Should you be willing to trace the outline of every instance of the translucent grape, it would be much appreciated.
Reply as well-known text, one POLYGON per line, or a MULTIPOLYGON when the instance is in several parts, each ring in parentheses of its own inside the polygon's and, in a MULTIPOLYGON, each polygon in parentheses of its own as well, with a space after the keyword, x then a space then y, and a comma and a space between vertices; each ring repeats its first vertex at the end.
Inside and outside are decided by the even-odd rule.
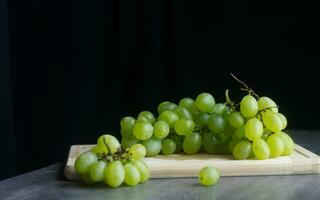
POLYGON ((154 123, 154 128, 153 135, 157 138, 162 139, 168 136, 169 132, 170 132, 170 128, 168 124, 164 121, 160 120, 154 123))
POLYGON ((268 145, 270 150, 270 157, 277 157, 282 155, 284 151, 285 146, 282 140, 278 135, 274 134, 273 134, 269 136, 267 140, 268 145))
POLYGON ((137 118, 137 120, 142 119, 140 118, 145 118, 149 123, 153 124, 155 122, 155 118, 153 114, 151 112, 147 111, 144 111, 140 112, 137 118))
POLYGON ((130 147, 128 153, 130 157, 134 159, 139 160, 145 157, 146 155, 146 149, 144 145, 140 144, 134 144, 134 145, 130 147))
POLYGON ((103 180, 104 176, 104 172, 106 168, 106 163, 103 161, 98 161, 93 164, 92 165, 90 169, 90 176, 91 180, 95 182, 99 182, 103 180))
POLYGON ((75 166, 74 164, 75 169, 78 174, 84 174, 89 172, 92 165, 93 164, 97 162, 98 160, 97 155, 93 153, 89 151, 89 152, 82 153, 80 156, 78 156, 75 162, 75 166))
POLYGON ((229 120, 229 118, 231 114, 232 112, 233 114, 233 111, 227 108, 226 108, 223 113, 222 116, 223 117, 225 121, 229 120))
POLYGON ((210 115, 206 113, 201 112, 195 117, 195 121, 198 126, 202 126, 207 125, 210 117, 210 115))
POLYGON ((204 132, 202 136, 202 145, 204 149, 207 153, 210 153, 215 154, 219 152, 222 142, 220 141, 218 137, 217 137, 213 134, 209 132, 204 132))
POLYGON ((243 125, 245 121, 242 115, 238 112, 234 112, 230 114, 229 118, 229 122, 232 127, 237 128, 238 128, 243 125))
POLYGON ((155 156, 159 154, 161 150, 161 140, 159 139, 154 138, 150 138, 150 139, 143 141, 143 145, 145 146, 147 152, 147 156, 150 157, 151 157, 155 156))
POLYGON ((192 119, 192 115, 186 108, 182 107, 178 106, 180 107, 178 107, 175 109, 175 113, 177 114, 179 118, 190 119, 192 119))
POLYGON ((182 144, 183 138, 181 136, 175 135, 170 139, 173 139, 176 145, 176 148, 174 153, 178 153, 182 152, 183 148, 182 149, 182 144))
POLYGON ((270 150, 268 146, 267 142, 266 142, 262 139, 258 139, 254 141, 253 142, 252 146, 255 157, 260 160, 267 159, 269 158, 270 154, 270 150))
POLYGON ((128 134, 132 133, 133 129, 133 125, 134 126, 136 120, 132 117, 129 116, 122 118, 120 122, 121 132, 123 132, 124 136, 126 134, 128 134))
POLYGON ((209 119, 208 121, 208 125, 211 132, 215 133, 219 133, 223 132, 226 126, 226 121, 219 115, 215 114, 211 114, 209 119))
POLYGON ((105 181, 108 185, 112 187, 116 187, 120 186, 123 182, 125 177, 125 172, 123 164, 119 161, 112 161, 107 167, 105 171, 104 176, 105 181))
POLYGON ((118 140, 118 139, 111 135, 107 134, 106 134, 104 135, 103 135, 99 137, 97 142, 98 146, 102 147, 101 148, 106 146, 108 147, 107 149, 112 153, 113 153, 117 152, 121 145, 120 144, 118 140))
POLYGON ((166 139, 162 141, 162 153, 165 155, 170 155, 174 153, 176 149, 176 144, 173 139, 166 139))
POLYGON ((103 146, 95 145, 90 151, 96 154, 106 154, 107 155, 109 153, 105 146, 103 146))
POLYGON ((248 120, 244 127, 244 131, 247 138, 252 141, 259 140, 263 133, 263 126, 262 122, 258 119, 257 118, 253 118, 249 120, 248 120))
POLYGON ((281 113, 277 113, 278 117, 281 119, 282 123, 282 130, 286 128, 287 126, 287 121, 286 117, 282 114, 281 113))
POLYGON ((145 140, 151 138, 151 137, 153 133, 153 127, 151 123, 143 121, 137 121, 134 126, 133 131, 133 135, 139 140, 145 140))
POLYGON ((277 113, 278 111, 277 105, 276 104, 271 98, 267 97, 263 97, 259 98, 258 102, 258 106, 260 111, 268 108, 269 109, 274 112, 277 113))
POLYGON ((207 167, 202 168, 199 173, 199 179, 200 183, 206 186, 210 186, 213 185, 219 181, 220 175, 218 171, 214 167, 210 166, 205 166, 207 167))
POLYGON ((166 111, 162 112, 159 116, 159 120, 161 120, 167 122, 170 128, 173 128, 175 123, 179 118, 177 114, 175 112, 171 111, 166 111))
POLYGON ((197 108, 193 99, 191 98, 184 98, 180 100, 179 105, 180 107, 184 107, 185 108, 193 115, 197 112, 197 108))
POLYGON ((199 133, 193 132, 193 133, 186 136, 183 141, 183 149, 186 154, 196 154, 199 150, 201 146, 201 137, 199 133))
POLYGON ((228 148, 230 152, 234 152, 233 151, 236 145, 240 142, 241 142, 241 139, 237 138, 233 138, 229 141, 228 146, 228 148))
POLYGON ((241 113, 244 117, 249 118, 255 117, 258 111, 258 103, 254 97, 250 95, 245 95, 247 96, 243 97, 240 103, 240 109, 241 113))
POLYGON ((287 156, 292 154, 294 150, 294 142, 291 137, 287 134, 283 132, 279 132, 275 134, 273 134, 279 136, 282 140, 284 144, 284 151, 282 155, 287 156))
POLYGON ((277 132, 281 131, 283 126, 281 118, 275 113, 274 112, 270 110, 266 110, 266 111, 262 113, 262 117, 263 123, 266 127, 268 129, 273 132, 277 132))
POLYGON ((138 169, 132 164, 130 163, 128 163, 124 165, 125 174, 125 178, 124 180, 126 184, 130 186, 134 186, 138 184, 140 181, 140 173, 138 169))
POLYGON ((247 159, 251 153, 252 149, 252 145, 251 144, 248 140, 243 140, 237 144, 236 145, 233 150, 233 157, 236 159, 240 160, 247 159))
POLYGON ((245 132, 244 125, 240 126, 237 130, 236 128, 235 134, 238 139, 247 138, 247 135, 246 137, 245 132))
POLYGON ((160 114, 165 111, 174 111, 177 107, 177 105, 176 104, 171 102, 166 101, 161 103, 160 103, 158 107, 158 113, 160 114))
POLYGON ((211 94, 207 93, 201 93, 201 94, 197 96, 195 103, 197 107, 201 112, 205 112, 209 113, 212 112, 213 108, 213 107, 215 104, 215 100, 213 96, 211 94))
POLYGON ((211 113, 213 113, 217 114, 222 115, 225 109, 226 109, 226 105, 223 103, 218 103, 214 105, 212 109, 211 113))
POLYGON ((143 161, 137 160, 132 160, 131 163, 136 167, 140 174, 140 183, 142 183, 148 180, 150 175, 149 170, 147 166, 143 161))
POLYGON ((178 120, 177 120, 174 126, 175 132, 179 135, 187 135, 192 133, 195 128, 195 124, 193 120, 189 119, 186 119, 182 118, 178 120))
POLYGON ((129 148, 133 145, 138 143, 139 142, 132 134, 131 136, 123 137, 122 136, 121 145, 125 151, 128 147, 129 148))

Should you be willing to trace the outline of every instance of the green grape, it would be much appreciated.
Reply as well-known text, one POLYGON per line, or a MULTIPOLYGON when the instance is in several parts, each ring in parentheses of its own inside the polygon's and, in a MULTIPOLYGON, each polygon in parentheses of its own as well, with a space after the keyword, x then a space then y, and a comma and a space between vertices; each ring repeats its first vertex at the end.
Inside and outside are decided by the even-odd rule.
POLYGON ((179 118, 178 116, 175 112, 171 111, 163 111, 159 116, 159 120, 161 120, 167 122, 170 128, 173 128, 175 123, 179 118))
POLYGON ((179 105, 180 107, 184 107, 185 108, 193 115, 197 112, 197 108, 193 99, 191 98, 184 98, 180 100, 179 105))
POLYGON ((104 172, 106 168, 106 163, 103 161, 98 161, 96 162, 91 166, 90 171, 90 176, 91 180, 95 182, 99 182, 103 180, 104 176, 104 172))
POLYGON ((120 122, 121 132, 124 135, 131 134, 133 130, 133 126, 134 126, 136 120, 132 117, 128 116, 123 118, 122 118, 120 122))
POLYGON ((240 142, 241 142, 241 139, 237 138, 233 138, 229 141, 228 146, 228 148, 230 152, 234 152, 233 151, 236 145, 240 142))
POLYGON ((274 134, 272 135, 270 135, 267 140, 268 145, 270 150, 270 157, 277 157, 282 155, 284 151, 285 146, 282 140, 278 135, 274 134))
POLYGON ((129 148, 133 145, 138 143, 139 142, 133 135, 129 135, 131 136, 123 137, 122 136, 121 145, 125 151, 128 147, 129 148))
POLYGON ((291 137, 287 134, 283 132, 280 132, 273 134, 279 136, 282 140, 284 144, 284 151, 282 155, 287 156, 293 153, 294 149, 294 142, 291 137))
POLYGON ((287 126, 287 121, 286 117, 282 114, 281 113, 277 113, 278 117, 281 119, 282 123, 282 130, 286 128, 287 126))
POLYGON ((179 153, 183 151, 182 144, 182 137, 177 135, 173 135, 175 136, 172 136, 172 138, 174 141, 176 145, 176 148, 174 153, 179 153))
POLYGON ((134 126, 133 131, 133 135, 139 140, 145 140, 151 138, 151 137, 153 134, 153 127, 151 123, 144 121, 137 121, 134 126))
POLYGON ((165 155, 170 155, 174 153, 176 149, 176 144, 173 139, 166 139, 162 141, 162 153, 165 155))
POLYGON ((247 140, 243 140, 237 144, 236 145, 233 150, 233 156, 235 159, 242 160, 248 158, 252 151, 252 147, 251 143, 247 140))
POLYGON ((192 133, 195 128, 195 124, 193 120, 189 119, 185 119, 184 118, 177 120, 174 126, 175 132, 179 135, 187 135, 192 133))
POLYGON ((259 111, 266 109, 267 109, 267 108, 276 113, 278 112, 278 109, 276 104, 271 98, 267 97, 261 97, 260 99, 259 97, 258 103, 259 111))
POLYGON ((226 126, 226 121, 219 115, 215 114, 211 114, 208 121, 208 125, 211 132, 215 133, 219 133, 223 132, 226 126))
POLYGON ((232 113, 234 112, 230 109, 226 108, 223 113, 222 116, 226 122, 227 121, 228 121, 231 114, 232 113))
POLYGON ((105 146, 109 147, 107 149, 111 152, 109 153, 113 153, 117 152, 121 145, 120 144, 118 140, 118 139, 111 135, 107 134, 103 135, 99 137, 97 142, 98 146, 103 147, 107 147, 105 146))
POLYGON ((90 151, 96 154, 106 154, 107 156, 108 152, 108 148, 107 150, 105 146, 94 145, 96 146, 92 147, 90 151))
POLYGON ((234 112, 230 114, 229 118, 229 122, 232 127, 237 128, 241 127, 244 123, 245 121, 242 115, 238 112, 234 112))
POLYGON ((165 111, 174 111, 177 107, 177 105, 176 104, 171 102, 166 101, 161 103, 160 103, 158 107, 158 113, 160 114, 165 111))
POLYGON ((125 177, 125 172, 123 164, 119 161, 113 161, 106 167, 104 175, 105 182, 110 186, 112 187, 116 187, 120 186, 123 182, 125 177))
POLYGON ((262 122, 259 119, 255 118, 251 118, 253 119, 248 120, 244 127, 244 131, 246 136, 249 140, 254 141, 258 139, 262 136, 263 132, 263 126, 262 122))
POLYGON ((180 107, 178 107, 175 109, 175 113, 177 114, 179 118, 190 119, 192 119, 192 115, 186 108, 182 107, 178 106, 180 107))
POLYGON ((211 94, 207 93, 201 93, 201 94, 197 96, 195 103, 195 104, 197 107, 201 112, 205 112, 210 113, 211 111, 212 113, 213 107, 215 104, 215 100, 213 96, 211 94))
POLYGON ((262 117, 263 123, 267 129, 268 129, 273 132, 277 132, 281 131, 283 126, 281 118, 275 113, 273 111, 267 110, 266 111, 262 113, 262 117))
POLYGON ((252 147, 255 157, 260 160, 268 159, 270 155, 270 150, 268 146, 267 142, 266 142, 262 139, 258 139, 254 141, 253 142, 252 147))
POLYGON ((164 121, 161 120, 154 123, 154 128, 153 135, 157 138, 162 139, 168 136, 169 132, 170 132, 170 128, 168 124, 164 121))
POLYGON ((218 103, 214 105, 212 109, 211 113, 213 113, 217 114, 222 115, 226 108, 226 105, 223 103, 218 103))
POLYGON ((193 132, 193 133, 186 136, 183 141, 183 149, 186 154, 196 154, 199 150, 201 146, 201 137, 199 133, 193 132))
POLYGON ((218 137, 217 137, 213 134, 209 132, 204 132, 202 136, 202 145, 204 149, 207 153, 210 153, 215 154, 219 152, 222 142, 220 141, 218 137))
POLYGON ((92 165, 93 164, 98 161, 97 155, 92 152, 89 151, 89 152, 82 153, 80 156, 78 156, 75 162, 75 166, 74 164, 75 169, 78 174, 84 174, 89 172, 92 165))
POLYGON ((96 182, 92 180, 90 175, 90 171, 88 172, 84 173, 86 174, 81 174, 80 176, 85 183, 88 184, 92 184, 96 183, 96 182))
POLYGON ((249 118, 255 117, 258 111, 258 103, 254 97, 250 95, 245 95, 247 96, 243 97, 240 103, 240 109, 241 113, 244 117, 249 118))
POLYGON ((140 112, 137 118, 137 120, 141 119, 142 118, 146 119, 149 123, 153 124, 155 122, 155 118, 153 114, 151 112, 147 111, 144 111, 140 112))
POLYGON ((236 130, 234 134, 238 139, 247 138, 245 134, 245 132, 244 125, 243 125, 238 128, 236 130))
POLYGON ((150 139, 143 141, 143 145, 145 146, 147 152, 147 156, 150 157, 151 157, 155 156, 159 154, 161 150, 161 140, 159 139, 154 138, 150 138, 150 139))
POLYGON ((134 159, 139 160, 145 157, 146 155, 146 150, 145 146, 144 146, 141 144, 135 144, 129 148, 129 152, 128 153, 130 157, 134 159))
POLYGON ((130 186, 134 186, 138 184, 140 181, 140 173, 138 169, 132 164, 130 163, 128 163, 124 165, 125 174, 125 178, 124 180, 126 184, 130 186))
POLYGON ((211 166, 207 166, 203 168, 202 168, 199 173, 199 179, 200 183, 206 186, 210 186, 213 185, 218 182, 219 178, 220 178, 220 174, 219 174, 218 170, 211 166))
POLYGON ((200 112, 200 114, 199 112, 195 118, 195 123, 199 126, 203 126, 208 124, 209 119, 210 115, 209 114, 200 112))
POLYGON ((143 161, 139 160, 132 160, 131 163, 136 167, 140 174, 140 183, 142 183, 148 180, 150 176, 149 170, 147 166, 143 161))

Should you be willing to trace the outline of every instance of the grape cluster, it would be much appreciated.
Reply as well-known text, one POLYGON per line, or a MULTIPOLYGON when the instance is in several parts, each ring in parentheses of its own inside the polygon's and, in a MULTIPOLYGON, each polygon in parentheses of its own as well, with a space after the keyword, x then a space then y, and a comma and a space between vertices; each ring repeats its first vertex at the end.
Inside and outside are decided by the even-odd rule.
POLYGON ((117 187, 124 183, 130 186, 134 186, 140 183, 147 181, 149 177, 149 170, 146 164, 141 160, 146 156, 146 151, 145 147, 141 144, 135 144, 133 145, 125 151, 123 151, 119 142, 114 136, 106 134, 99 137, 96 145, 89 151, 84 153, 77 157, 75 164, 75 168, 76 172, 80 175, 84 182, 91 184, 92 183, 103 182, 111 187, 117 187))

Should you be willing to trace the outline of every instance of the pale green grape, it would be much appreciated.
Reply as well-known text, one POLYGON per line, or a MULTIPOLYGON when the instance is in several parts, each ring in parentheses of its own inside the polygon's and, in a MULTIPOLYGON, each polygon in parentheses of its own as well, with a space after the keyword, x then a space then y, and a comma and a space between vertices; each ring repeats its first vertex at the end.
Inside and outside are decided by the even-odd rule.
POLYGON ((176 148, 174 153, 179 153, 183 151, 182 144, 183 138, 182 136, 174 135, 173 134, 172 138, 174 141, 176 145, 176 148))
POLYGON ((238 128, 236 130, 234 134, 238 139, 247 138, 247 135, 246 137, 245 132, 244 125, 243 125, 238 128))
POLYGON ((123 164, 119 161, 114 161, 110 163, 106 168, 104 175, 105 182, 110 186, 112 187, 116 187, 120 186, 123 182, 125 177, 125 172, 123 164))
POLYGON ((195 116, 195 121, 198 126, 202 126, 207 125, 210 117, 210 115, 206 113, 201 112, 199 113, 195 116))
POLYGON ((220 178, 220 174, 219 174, 218 170, 211 166, 207 166, 203 168, 202 168, 199 173, 199 179, 200 183, 206 186, 210 186, 213 185, 218 182, 219 178, 220 178))
POLYGON ((211 94, 207 93, 201 93, 201 94, 197 96, 195 103, 195 104, 197 107, 201 112, 205 112, 210 113, 211 111, 212 113, 213 107, 215 104, 215 100, 213 96, 211 94))
POLYGON ((283 132, 280 132, 273 134, 279 136, 282 140, 284 144, 284 151, 282 155, 287 156, 292 154, 294 150, 294 141, 292 139, 287 133, 283 132))
POLYGON ((153 135, 157 138, 162 139, 168 136, 169 132, 170 132, 170 128, 168 124, 164 121, 160 120, 154 123, 154 128, 153 135))
POLYGON ((192 133, 195 128, 195 124, 193 120, 189 119, 187 119, 181 118, 183 119, 180 119, 176 121, 174 126, 175 132, 179 135, 187 135, 192 133))
POLYGON ((176 104, 171 102, 166 101, 161 103, 160 103, 158 107, 158 113, 160 114, 165 111, 174 111, 177 107, 177 105, 176 104))
POLYGON ((184 107, 185 108, 193 115, 197 112, 197 108, 193 99, 191 98, 184 98, 180 100, 179 105, 180 107, 184 107))
POLYGON ((147 152, 147 156, 150 157, 151 157, 155 156, 159 154, 161 150, 161 140, 159 139, 154 138, 150 138, 150 139, 143 141, 143 143, 142 143, 145 147, 147 152))
POLYGON ((278 135, 274 134, 273 134, 269 136, 267 140, 268 145, 270 150, 270 157, 277 157, 282 155, 284 151, 285 146, 282 140, 278 135))
POLYGON ((248 120, 244 127, 244 131, 247 138, 252 141, 259 140, 263 133, 263 126, 262 122, 258 119, 257 118, 253 118, 249 120, 248 120))
POLYGON ((90 151, 96 154, 106 154, 107 156, 108 152, 108 148, 107 150, 105 146, 94 145, 96 146, 92 147, 90 151))
POLYGON ((139 140, 145 140, 151 138, 151 137, 153 133, 153 127, 151 123, 144 121, 137 121, 134 126, 133 131, 133 135, 139 140))
POLYGON ((208 125, 211 132, 216 133, 222 133, 224 130, 226 126, 226 121, 219 115, 215 114, 211 114, 209 119, 208 121, 208 125))
POLYGON ((234 152, 233 151, 236 145, 240 142, 241 142, 241 139, 237 138, 233 138, 229 141, 228 146, 228 148, 230 152, 234 152))
POLYGON ((90 176, 91 180, 95 182, 99 182, 103 180, 104 176, 104 172, 106 168, 106 163, 103 161, 98 161, 96 162, 91 166, 90 171, 90 176))
POLYGON ((153 114, 151 112, 147 111, 143 111, 141 112, 140 112, 137 118, 137 120, 144 118, 145 119, 150 123, 153 124, 155 122, 155 118, 153 114))
POLYGON ((120 122, 120 125, 122 134, 126 135, 127 134, 131 134, 133 130, 133 126, 134 126, 136 120, 132 117, 128 116, 123 118, 122 118, 120 122))
POLYGON ((130 147, 128 153, 130 157, 134 159, 139 160, 145 157, 146 155, 146 149, 144 145, 140 144, 134 144, 134 145, 130 147))
POLYGON ((233 156, 235 159, 242 160, 248 158, 252 151, 252 147, 251 143, 247 140, 243 140, 237 144, 236 145, 233 150, 233 156))
POLYGON ((140 174, 140 183, 142 183, 148 180, 150 176, 149 170, 147 166, 143 161, 139 160, 132 160, 131 163, 136 167, 140 174))
POLYGON ((97 155, 92 152, 89 151, 89 152, 82 153, 80 156, 78 156, 75 162, 75 166, 74 164, 75 169, 78 174, 85 174, 89 172, 91 167, 94 163, 98 161, 97 155))
POLYGON ((183 141, 183 149, 186 154, 196 154, 199 150, 201 146, 201 137, 199 133, 193 132, 185 137, 183 141))
POLYGON ((97 142, 98 146, 103 147, 103 146, 107 146, 108 147, 107 149, 111 152, 109 153, 113 153, 117 152, 121 145, 120 144, 118 140, 118 139, 111 135, 107 134, 103 135, 99 137, 97 142))
POLYGON ((140 173, 138 169, 132 164, 130 163, 128 163, 124 165, 125 174, 125 178, 124 180, 126 184, 130 186, 134 186, 138 184, 140 181, 140 173))
POLYGON ((133 145, 138 143, 139 142, 133 135, 129 135, 131 136, 123 137, 122 136, 121 145, 125 151, 128 147, 129 148, 133 145))
POLYGON ((217 114, 222 115, 225 109, 226 109, 226 105, 223 103, 218 103, 214 105, 212 109, 211 113, 213 113, 217 114))
POLYGON ((281 119, 282 123, 282 130, 286 128, 287 126, 287 121, 286 117, 282 114, 281 113, 277 113, 278 117, 281 119))
POLYGON ((207 153, 211 153, 214 154, 218 153, 222 144, 222 143, 217 136, 209 132, 204 132, 202 136, 202 145, 204 149, 207 153))
POLYGON ((238 128, 243 125, 245 121, 242 115, 238 112, 234 112, 230 114, 229 118, 229 122, 232 127, 237 128, 238 128))
POLYGON ((170 128, 173 128, 175 123, 179 118, 177 114, 175 112, 171 111, 163 111, 161 114, 160 112, 159 119, 160 120, 167 122, 170 128))
POLYGON ((192 115, 186 108, 179 106, 175 109, 175 113, 179 116, 177 117, 187 119, 192 119, 192 115))
POLYGON ((252 147, 255 157, 260 160, 268 159, 270 155, 270 150, 267 143, 268 142, 264 142, 266 141, 262 139, 258 139, 254 141, 253 142, 252 147))
POLYGON ((162 153, 165 155, 169 155, 174 153, 176 149, 176 144, 173 139, 166 139, 162 141, 162 153))
POLYGON ((226 108, 223 113, 222 116, 223 117, 225 121, 229 120, 230 115, 232 115, 230 114, 234 112, 230 109, 226 108))
POLYGON ((240 109, 241 113, 244 117, 249 118, 255 117, 258 111, 258 103, 256 99, 253 96, 249 95, 245 95, 247 96, 243 97, 240 103, 240 109))
POLYGON ((271 98, 267 97, 263 97, 259 98, 258 102, 258 106, 260 111, 268 108, 269 109, 274 112, 277 113, 278 111, 277 105, 276 104, 271 98))
POLYGON ((266 111, 262 113, 262 117, 263 123, 267 129, 268 129, 273 132, 277 132, 281 131, 283 126, 281 118, 275 113, 274 112, 270 110, 266 110, 266 111))

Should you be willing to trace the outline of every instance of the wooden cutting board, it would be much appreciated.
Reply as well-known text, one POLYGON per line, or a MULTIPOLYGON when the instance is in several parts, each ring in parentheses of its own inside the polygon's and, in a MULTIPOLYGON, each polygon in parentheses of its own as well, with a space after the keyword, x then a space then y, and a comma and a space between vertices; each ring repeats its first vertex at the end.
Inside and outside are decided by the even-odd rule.
MULTIPOLYGON (((163 178, 186 177, 197 177, 200 169, 205 166, 211 165, 217 168, 220 172, 221 176, 241 176, 264 175, 275 175, 298 174, 311 174, 320 173, 320 157, 317 155, 298 145, 295 145, 295 150, 293 154, 289 156, 283 156, 275 159, 259 160, 235 160, 229 155, 218 155, 204 154, 190 155, 176 154, 168 156, 161 155, 154 157, 144 159, 145 163, 149 166, 151 178, 163 178)), ((78 180, 79 178, 74 169, 74 163, 77 156, 83 152, 87 151, 94 145, 72 145, 69 153, 64 172, 67 179, 72 180, 78 180)))

